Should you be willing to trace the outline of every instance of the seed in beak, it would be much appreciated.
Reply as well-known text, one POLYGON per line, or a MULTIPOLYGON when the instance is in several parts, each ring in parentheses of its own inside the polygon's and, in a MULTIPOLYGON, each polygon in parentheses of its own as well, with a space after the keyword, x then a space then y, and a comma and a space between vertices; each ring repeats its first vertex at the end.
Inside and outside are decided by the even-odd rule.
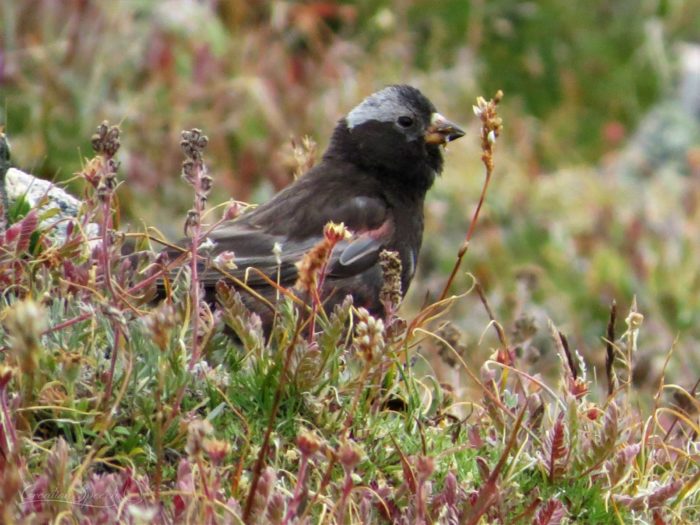
POLYGON ((432 114, 431 123, 427 129, 425 135, 425 141, 429 144, 445 144, 464 136, 464 131, 455 124, 447 119, 438 112, 432 114))

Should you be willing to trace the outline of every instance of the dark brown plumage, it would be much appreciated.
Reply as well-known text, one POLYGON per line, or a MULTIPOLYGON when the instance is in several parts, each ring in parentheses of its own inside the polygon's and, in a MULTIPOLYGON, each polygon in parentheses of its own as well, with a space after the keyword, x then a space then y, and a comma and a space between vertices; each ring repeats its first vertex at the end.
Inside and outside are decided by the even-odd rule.
MULTIPOLYGON (((378 255, 384 249, 398 252, 402 265, 401 279, 402 293, 407 291, 414 273, 423 234, 423 207, 425 195, 444 165, 440 146, 464 135, 461 130, 438 113, 432 103, 415 88, 405 85, 388 87, 368 97, 337 124, 327 150, 318 164, 288 187, 257 208, 216 228, 209 237, 215 244, 214 255, 228 250, 234 252, 237 269, 231 273, 243 281, 247 267, 254 267, 276 280, 279 269, 280 284, 291 289, 297 279, 297 263, 309 249, 322 240, 324 226, 330 221, 344 224, 354 234, 352 239, 340 242, 332 252, 322 293, 327 309, 351 294, 356 306, 364 306, 373 314, 383 316, 384 311, 379 295, 383 281, 378 255), (280 265, 273 249, 277 242, 281 246, 280 265)), ((249 271, 247 284, 266 297, 273 298, 276 292, 262 279, 249 271)), ((210 298, 221 273, 213 269, 203 269, 201 279, 210 298)), ((247 305, 262 316, 268 329, 272 313, 252 296, 243 294, 247 305)))

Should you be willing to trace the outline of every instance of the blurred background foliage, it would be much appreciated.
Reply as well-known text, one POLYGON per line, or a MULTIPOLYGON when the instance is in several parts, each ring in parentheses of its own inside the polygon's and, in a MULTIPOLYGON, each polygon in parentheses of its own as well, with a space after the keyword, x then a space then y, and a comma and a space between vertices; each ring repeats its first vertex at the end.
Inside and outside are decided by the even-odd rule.
MULTIPOLYGON (((446 172, 431 194, 427 209, 428 233, 420 273, 403 312, 408 313, 440 290, 468 224, 482 181, 476 126, 471 107, 476 95, 490 96, 499 88, 507 94, 501 109, 506 127, 497 152, 497 175, 465 267, 484 287, 497 316, 508 330, 535 319, 534 346, 546 353, 547 319, 551 317, 593 363, 601 362, 607 313, 612 299, 617 301, 623 319, 635 295, 645 316, 646 355, 639 356, 639 382, 655 381, 665 354, 678 337, 677 381, 689 383, 700 369, 700 209, 700 119, 682 103, 682 45, 700 40, 700 4, 690 0, 590 0, 586 2, 492 0, 220 1, 166 0, 162 1, 0 0, 0 120, 12 143, 14 164, 47 179, 69 181, 90 151, 89 140, 96 125, 106 118, 123 129, 121 205, 124 223, 155 225, 174 237, 192 200, 180 178, 179 132, 184 128, 201 127, 211 140, 206 156, 217 187, 212 204, 231 198, 259 202, 292 180, 295 164, 294 144, 307 134, 323 149, 336 120, 368 93, 389 83, 413 83, 425 91, 445 115, 470 127, 470 137, 449 147, 446 172)), ((479 362, 496 344, 482 333, 489 319, 473 293, 458 304, 450 316, 462 329, 465 353, 479 362)), ((471 282, 465 277, 459 284, 464 291, 471 282)), ((68 187, 81 192, 75 180, 68 187)))

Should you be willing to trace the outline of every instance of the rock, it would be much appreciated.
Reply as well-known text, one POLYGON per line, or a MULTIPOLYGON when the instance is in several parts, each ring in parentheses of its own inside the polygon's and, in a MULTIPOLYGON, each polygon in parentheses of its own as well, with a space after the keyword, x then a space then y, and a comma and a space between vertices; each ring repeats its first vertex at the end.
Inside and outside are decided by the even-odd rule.
MULTIPOLYGON (((67 226, 71 219, 78 216, 82 202, 54 184, 48 181, 33 176, 18 169, 9 167, 10 158, 9 153, 10 149, 5 135, 0 132, 0 209, 0 232, 5 230, 8 226, 8 211, 23 197, 31 208, 38 207, 42 228, 49 228, 56 225, 51 231, 51 238, 60 243, 65 239, 67 226), (58 210, 53 213, 46 213, 51 210, 58 210)), ((88 224, 86 232, 89 238, 98 235, 98 226, 94 224, 88 224)))

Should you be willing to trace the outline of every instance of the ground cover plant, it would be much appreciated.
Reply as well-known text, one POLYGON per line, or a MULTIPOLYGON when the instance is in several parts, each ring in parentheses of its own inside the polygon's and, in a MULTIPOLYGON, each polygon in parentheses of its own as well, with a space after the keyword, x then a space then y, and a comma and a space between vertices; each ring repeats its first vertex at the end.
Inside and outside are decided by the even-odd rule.
MULTIPOLYGON (((698 518, 698 437, 694 393, 660 379, 652 408, 637 405, 631 374, 645 320, 634 304, 627 313, 611 305, 605 334, 604 373, 598 378, 553 323, 546 330, 556 350, 557 375, 543 378, 532 340, 534 326, 524 321, 507 328, 496 319, 478 280, 468 289, 456 290, 453 281, 468 250, 493 172, 493 149, 502 126, 495 110, 501 95, 489 102, 479 99, 473 109, 481 123, 481 147, 486 176, 476 210, 441 293, 408 320, 399 317, 396 259, 387 254, 383 295, 391 315, 377 320, 349 300, 329 313, 320 302, 298 307, 282 288, 273 332, 266 339, 258 317, 246 310, 232 283, 219 283, 217 310, 201 300, 196 264, 171 273, 171 262, 145 248, 158 233, 132 234, 133 254, 122 256, 126 236, 118 231, 118 128, 104 123, 92 138, 94 154, 80 173, 85 183, 84 206, 61 238, 43 225, 41 213, 20 201, 9 207, 0 256, 0 277, 3 287, 0 336, 1 484, 4 522, 259 523, 692 523, 698 518), (492 355, 478 367, 466 362, 459 348, 459 331, 448 321, 451 307, 467 294, 479 297, 496 337, 492 355), (429 347, 468 376, 477 395, 461 399, 430 370, 429 347), (153 303, 155 282, 165 278, 166 301, 153 303), (670 406, 661 395, 670 389, 677 402, 670 406), (86 233, 90 224, 99 225, 96 239, 86 233)), ((195 247, 206 237, 204 207, 212 181, 204 163, 208 138, 198 130, 183 131, 183 178, 194 190, 194 204, 186 222, 195 247)), ((323 277, 323 261, 310 262, 326 249, 311 254, 297 284, 313 292, 323 277)), ((329 248, 343 236, 342 225, 328 225, 323 243, 329 248)), ((220 216, 240 213, 240 203, 232 202, 220 216)), ((236 258, 210 261, 224 268, 236 258)))
MULTIPOLYGON (((0 125, 11 141, 13 166, 61 184, 83 204, 77 217, 50 228, 53 212, 15 200, 0 215, 0 523, 186 522, 203 523, 698 523, 698 397, 700 318, 700 126, 696 77, 683 72, 699 38, 700 3, 683 0, 593 0, 582 2, 489 0, 203 1, 124 2, 0 0, 0 125), (308 167, 326 144, 334 119, 375 89, 401 81, 416 85, 469 133, 447 151, 446 170, 428 195, 424 244, 415 279, 403 304, 381 323, 348 303, 335 311, 281 301, 272 337, 265 338, 230 286, 220 286, 218 311, 196 299, 198 277, 189 264, 171 274, 155 239, 181 237, 185 216, 191 233, 204 237, 209 225, 245 210, 244 201, 261 202, 308 167), (485 199, 480 118, 472 116, 475 96, 501 88, 507 93, 498 108, 504 119, 485 199), (166 274, 165 302, 154 302, 155 286, 166 274), (190 184, 178 178, 187 157, 190 184)), ((225 270, 236 258, 209 261, 225 270)), ((386 301, 397 302, 387 284, 386 301)))

